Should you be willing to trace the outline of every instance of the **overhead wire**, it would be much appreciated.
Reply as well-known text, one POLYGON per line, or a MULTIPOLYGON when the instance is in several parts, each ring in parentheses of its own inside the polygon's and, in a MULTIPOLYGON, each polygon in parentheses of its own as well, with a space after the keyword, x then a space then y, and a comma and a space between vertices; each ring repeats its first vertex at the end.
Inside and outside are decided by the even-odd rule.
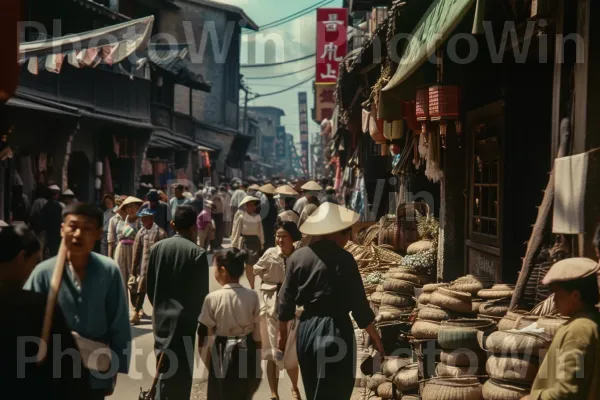
POLYGON ((268 76, 262 77, 252 77, 244 76, 244 79, 251 80, 263 80, 279 78, 285 77, 297 74, 308 70, 312 68, 315 68, 315 65, 312 65, 308 67, 303 69, 291 72, 279 75, 268 76))
POLYGON ((291 86, 284 89, 273 92, 266 93, 262 94, 258 93, 254 96, 251 98, 249 98, 249 101, 256 100, 254 99, 270 96, 279 94, 288 91, 308 82, 315 78, 315 75, 312 75, 306 79, 299 82, 291 86))
POLYGON ((308 59, 316 56, 316 52, 312 54, 308 55, 298 58, 286 61, 273 63, 251 64, 245 64, 239 66, 242 68, 252 68, 265 67, 269 67, 283 65, 300 61, 308 59))
MULTIPOLYGON (((333 2, 335 0, 321 0, 316 3, 302 10, 296 12, 280 19, 264 25, 260 26, 260 31, 273 28, 284 24, 290 22, 294 20, 302 17, 310 13, 320 7, 324 6, 333 2)), ((256 32, 244 32, 244 34, 251 34, 256 32)))

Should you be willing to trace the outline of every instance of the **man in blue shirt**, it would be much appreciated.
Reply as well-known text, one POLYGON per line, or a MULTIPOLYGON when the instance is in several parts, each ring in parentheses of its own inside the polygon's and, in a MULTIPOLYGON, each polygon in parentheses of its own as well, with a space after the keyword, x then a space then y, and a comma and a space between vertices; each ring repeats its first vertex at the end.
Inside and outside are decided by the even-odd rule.
MULTIPOLYGON (((67 250, 67 262, 60 291, 58 297, 58 303, 66 319, 69 328, 84 338, 107 344, 112 352, 111 369, 105 373, 90 371, 90 382, 93 392, 91 400, 99 400, 113 393, 116 382, 117 373, 128 373, 130 357, 130 347, 132 339, 129 320, 127 301, 119 268, 113 260, 92 251, 96 242, 102 238, 103 213, 93 205, 82 203, 74 203, 63 210, 63 220, 61 231, 67 250)), ((36 267, 25 285, 25 289, 45 294, 49 292, 51 279, 57 259, 53 258, 43 262, 36 267)))

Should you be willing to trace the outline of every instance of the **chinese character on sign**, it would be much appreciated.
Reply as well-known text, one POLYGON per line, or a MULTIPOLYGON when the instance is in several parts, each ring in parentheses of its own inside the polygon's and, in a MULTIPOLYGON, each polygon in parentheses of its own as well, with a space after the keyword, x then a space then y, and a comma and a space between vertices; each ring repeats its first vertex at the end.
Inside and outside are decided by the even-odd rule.
POLYGON ((326 31, 329 32, 337 32, 339 27, 343 26, 344 22, 338 19, 338 14, 328 14, 328 20, 324 21, 323 22, 323 23, 326 27, 326 31))
POLYGON ((338 47, 336 44, 332 43, 327 43, 324 47, 324 49, 323 54, 319 57, 322 59, 326 59, 330 61, 335 61, 339 62, 343 60, 343 56, 338 56, 338 47))
POLYGON ((327 63, 327 72, 325 73, 320 73, 321 79, 331 79, 336 80, 337 78, 337 72, 336 70, 331 64, 327 63))

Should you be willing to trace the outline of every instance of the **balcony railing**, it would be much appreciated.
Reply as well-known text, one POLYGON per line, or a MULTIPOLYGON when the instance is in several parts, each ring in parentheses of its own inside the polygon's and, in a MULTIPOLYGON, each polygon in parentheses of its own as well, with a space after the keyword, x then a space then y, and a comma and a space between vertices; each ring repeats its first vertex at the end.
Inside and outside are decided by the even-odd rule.
POLYGON ((191 116, 176 112, 168 106, 156 103, 152 104, 152 121, 154 125, 163 127, 193 140, 195 140, 195 133, 194 120, 191 116))

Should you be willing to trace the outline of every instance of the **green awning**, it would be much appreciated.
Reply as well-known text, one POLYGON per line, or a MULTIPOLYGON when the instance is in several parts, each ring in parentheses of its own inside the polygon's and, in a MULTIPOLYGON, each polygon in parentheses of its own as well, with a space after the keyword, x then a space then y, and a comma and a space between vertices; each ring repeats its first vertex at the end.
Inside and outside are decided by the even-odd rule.
POLYGON ((450 35, 456 28, 460 22, 469 11, 475 2, 475 0, 435 0, 417 25, 405 50, 394 75, 383 91, 388 91, 398 86, 409 77, 426 62, 431 55, 448 40, 450 35))

